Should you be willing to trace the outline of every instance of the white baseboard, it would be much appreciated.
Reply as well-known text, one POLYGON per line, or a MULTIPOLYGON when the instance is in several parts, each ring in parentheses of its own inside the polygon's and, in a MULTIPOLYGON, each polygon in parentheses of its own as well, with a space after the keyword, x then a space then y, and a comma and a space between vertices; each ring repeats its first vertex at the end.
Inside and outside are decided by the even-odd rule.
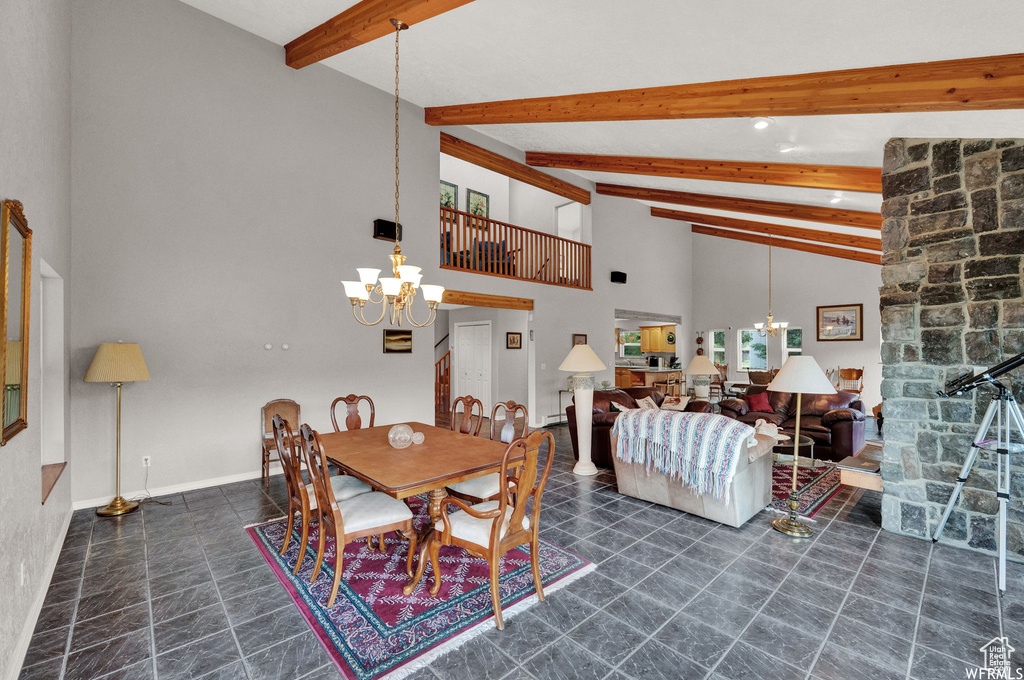
POLYGON ((45 565, 46 578, 39 588, 13 652, 11 659, 12 663, 6 675, 6 680, 17 680, 21 672, 21 668, 28 650, 34 630, 52 579, 69 526, 73 512, 69 510, 64 521, 57 541, 45 565))
MULTIPOLYGON (((148 493, 143 489, 131 492, 121 493, 125 498, 130 499, 150 496, 157 497, 175 493, 181 493, 194 490, 261 478, 261 470, 256 470, 222 477, 201 480, 163 487, 151 488, 148 493)), ((93 508, 104 506, 110 502, 111 496, 75 501, 72 506, 74 510, 93 508)), ((282 472, 278 463, 272 463, 270 472, 271 476, 282 472)))

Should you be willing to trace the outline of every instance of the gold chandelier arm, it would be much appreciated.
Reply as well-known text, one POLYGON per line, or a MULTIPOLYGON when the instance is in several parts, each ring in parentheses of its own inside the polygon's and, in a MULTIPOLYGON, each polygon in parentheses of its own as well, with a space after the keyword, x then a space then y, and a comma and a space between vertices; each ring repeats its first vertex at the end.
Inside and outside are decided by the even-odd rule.
POLYGON ((381 286, 379 284, 368 289, 368 299, 367 301, 373 304, 380 304, 385 302, 385 297, 383 294, 381 286), (380 294, 380 299, 373 299, 373 293, 377 293, 380 294))
POLYGON ((411 326, 419 328, 430 326, 434 321, 436 317, 436 305, 429 303, 429 311, 427 320, 421 323, 417 322, 412 312, 412 304, 408 305, 405 310, 407 319, 411 326))
POLYGON ((375 321, 367 321, 364 314, 364 304, 358 304, 358 314, 356 310, 357 302, 352 304, 354 318, 361 324, 367 326, 374 326, 382 322, 387 311, 386 304, 382 310, 381 316, 375 321))

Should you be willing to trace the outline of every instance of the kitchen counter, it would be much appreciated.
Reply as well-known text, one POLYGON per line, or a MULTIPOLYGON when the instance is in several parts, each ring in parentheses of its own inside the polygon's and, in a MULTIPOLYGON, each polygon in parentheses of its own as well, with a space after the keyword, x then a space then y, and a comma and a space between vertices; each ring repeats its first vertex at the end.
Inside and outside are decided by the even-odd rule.
POLYGON ((669 391, 673 396, 679 396, 683 375, 681 368, 653 368, 642 366, 625 366, 617 365, 615 369, 616 379, 615 383, 618 388, 645 386, 652 387, 657 383, 672 381, 673 383, 669 391))
POLYGON ((682 370, 681 368, 655 368, 632 366, 617 366, 614 368, 627 369, 634 372, 652 373, 667 372, 678 372, 682 370))

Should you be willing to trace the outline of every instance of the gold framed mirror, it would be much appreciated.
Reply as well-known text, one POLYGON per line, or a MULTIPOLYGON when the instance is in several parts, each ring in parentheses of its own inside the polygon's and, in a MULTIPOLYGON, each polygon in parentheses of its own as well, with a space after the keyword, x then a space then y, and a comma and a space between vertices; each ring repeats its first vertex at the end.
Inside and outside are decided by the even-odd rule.
POLYGON ((0 446, 5 445, 14 435, 27 428, 27 401, 31 273, 31 244, 32 232, 28 227, 21 202, 3 199, 0 211, 0 260, 3 270, 4 292, 2 312, 2 322, 6 340, 0 347, 0 364, 4 385, 2 411, 3 418, 0 436, 0 446))

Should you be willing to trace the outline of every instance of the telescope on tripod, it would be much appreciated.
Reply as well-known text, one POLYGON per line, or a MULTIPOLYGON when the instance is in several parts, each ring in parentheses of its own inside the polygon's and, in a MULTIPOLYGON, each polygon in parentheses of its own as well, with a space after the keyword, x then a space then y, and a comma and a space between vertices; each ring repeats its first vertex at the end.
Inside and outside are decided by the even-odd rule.
POLYGON ((934 534, 933 541, 938 541, 966 482, 981 450, 996 453, 998 483, 997 496, 999 507, 998 528, 999 590, 1006 591, 1006 551, 1007 505, 1009 501, 1010 479, 1010 455, 1024 453, 1024 416, 1011 390, 996 378, 1024 365, 1024 352, 1014 357, 988 369, 979 374, 967 373, 947 382, 944 391, 937 392, 940 397, 960 396, 982 386, 991 385, 997 389, 997 393, 990 403, 957 480, 956 485, 934 534), (989 439, 989 432, 995 422, 995 439, 989 439), (1014 432, 1018 436, 1015 443, 1014 432))

